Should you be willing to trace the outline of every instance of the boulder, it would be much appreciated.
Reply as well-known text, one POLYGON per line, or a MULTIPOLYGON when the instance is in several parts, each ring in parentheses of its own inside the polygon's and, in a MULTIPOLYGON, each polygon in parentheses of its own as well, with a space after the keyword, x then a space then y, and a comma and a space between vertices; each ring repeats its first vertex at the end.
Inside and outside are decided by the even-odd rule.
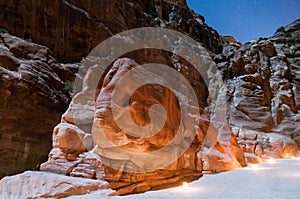
POLYGON ((210 171, 214 173, 218 172, 222 172, 239 168, 247 166, 247 164, 245 160, 244 153, 241 149, 238 143, 235 135, 233 134, 228 126, 223 126, 223 127, 219 129, 219 132, 218 141, 214 147, 210 149, 204 149, 204 165, 203 169, 207 171, 210 171))
POLYGON ((80 195, 84 195, 96 190, 107 189, 107 194, 111 193, 110 192, 108 183, 100 180, 83 179, 61 175, 52 173, 31 171, 27 171, 17 175, 6 177, 0 180, 0 192, 2 198, 12 198, 10 199, 19 198, 63 198, 71 196, 80 195))
POLYGON ((62 149, 65 153, 70 154, 74 153, 77 154, 82 153, 88 150, 93 148, 93 139, 91 135, 84 132, 80 129, 74 125, 66 123, 61 123, 54 128, 53 136, 53 140, 52 144, 53 148, 58 148, 62 149))

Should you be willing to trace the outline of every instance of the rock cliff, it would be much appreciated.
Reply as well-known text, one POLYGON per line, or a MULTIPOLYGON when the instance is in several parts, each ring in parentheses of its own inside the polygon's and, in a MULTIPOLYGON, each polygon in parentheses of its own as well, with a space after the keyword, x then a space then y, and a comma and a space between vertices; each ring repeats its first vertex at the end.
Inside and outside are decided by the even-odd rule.
POLYGON ((102 41, 115 34, 129 29, 141 27, 151 27, 156 26, 173 28, 189 34, 202 43, 210 50, 214 52, 220 52, 220 47, 218 40, 219 34, 204 23, 204 19, 201 15, 197 15, 188 8, 185 1, 167 0, 152 0, 148 1, 144 0, 123 0, 119 1, 113 0, 103 0, 99 1, 95 0, 54 0, 56 1, 48 0, 44 1, 38 0, 22 0, 17 3, 11 0, 5 0, 0 2, 0 26, 6 29, 17 36, 31 39, 35 42, 49 47, 54 53, 55 57, 59 58, 65 62, 81 61, 92 49, 102 41))
POLYGON ((70 99, 67 82, 72 82, 74 78, 74 68, 59 64, 51 55, 49 49, 43 46, 32 43, 7 34, 1 33, 0 36, 0 114, 1 121, 0 130, 0 176, 14 174, 29 169, 38 169, 40 163, 46 159, 45 155, 51 146, 51 129, 59 120, 62 111, 66 110, 70 99))
POLYGON ((266 157, 270 156, 283 158, 286 157, 297 156, 299 145, 300 120, 299 97, 300 92, 299 83, 299 47, 300 22, 298 19, 285 27, 279 28, 271 38, 260 38, 247 43, 240 47, 233 43, 223 47, 223 53, 214 57, 218 67, 223 73, 223 77, 226 83, 228 90, 228 110, 229 124, 233 127, 242 148, 248 153, 253 153, 260 157, 266 157))

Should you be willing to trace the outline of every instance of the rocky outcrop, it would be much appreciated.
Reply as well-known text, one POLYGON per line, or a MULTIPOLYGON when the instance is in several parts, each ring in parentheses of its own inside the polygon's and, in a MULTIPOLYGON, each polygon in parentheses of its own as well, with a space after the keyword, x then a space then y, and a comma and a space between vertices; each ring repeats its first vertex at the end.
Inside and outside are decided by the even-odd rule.
MULTIPOLYGON (((139 66, 134 60, 123 58, 116 61, 99 86, 99 93, 95 94, 94 82, 99 69, 95 66, 89 68, 83 82, 82 91, 74 97, 60 124, 54 129, 53 138, 53 148, 49 155, 49 160, 41 165, 41 170, 53 172, 72 176, 99 179, 109 182, 111 188, 115 190, 114 195, 123 195, 160 189, 179 185, 184 181, 192 181, 201 177, 203 172, 202 159, 204 159, 207 171, 224 171, 241 167, 246 165, 243 153, 238 146, 236 139, 229 128, 224 128, 217 145, 213 150, 214 154, 210 149, 215 143, 213 135, 217 136, 218 130, 208 119, 202 108, 189 105, 189 100, 184 100, 190 110, 188 116, 182 116, 178 102, 178 98, 167 88, 156 84, 148 84, 140 87, 131 94, 131 88, 139 84, 139 78, 152 80, 158 78, 149 71, 146 78, 141 72, 127 79, 121 91, 117 88, 119 81, 134 68, 139 66), (166 119, 158 109, 153 112, 152 105, 160 104, 166 112, 166 119), (126 109, 122 108, 126 96, 130 96, 128 107, 130 115, 126 116, 126 109), (211 152, 201 150, 205 139, 212 139, 205 145, 212 145, 207 148, 211 152), (151 128, 138 130, 133 128, 135 124, 142 126, 151 126, 151 128), (191 124, 195 135, 190 137, 188 132, 191 124), (180 127, 181 117, 185 118, 185 127, 180 127), (117 105, 121 112, 113 113, 113 107, 117 105), (177 144, 167 150, 166 146, 175 141, 177 144), (194 116, 195 111, 200 113, 203 120, 194 116), (163 126, 159 127, 160 121, 165 121, 163 126), (139 135, 132 135, 131 132, 139 132, 139 135), (123 124, 120 118, 125 119, 123 124), (178 138, 182 133, 184 137, 178 138), (205 138, 207 133, 211 135, 205 138), (226 161, 226 167, 222 164, 226 161)), ((190 81, 195 82, 190 74, 190 81)), ((177 91, 176 95, 183 95, 177 91)), ((183 93, 182 88, 177 89, 183 93)))
POLYGON ((40 163, 46 160, 48 151, 51 146, 51 130, 59 120, 61 112, 66 109, 70 98, 69 91, 66 85, 67 81, 73 81, 74 77, 72 67, 64 66, 58 63, 52 56, 48 48, 26 41, 10 35, 1 33, 0 38, 0 114, 1 121, 0 130, 0 177, 11 174, 17 173, 29 169, 38 169, 40 163))
MULTIPOLYGON (((85 78, 83 90, 79 95, 75 96, 69 108, 62 118, 62 123, 58 125, 54 131, 53 138, 53 149, 49 156, 49 161, 41 165, 42 170, 65 174, 66 175, 101 179, 109 182, 112 189, 117 190, 114 195, 123 195, 133 193, 137 193, 179 185, 183 181, 191 181, 197 179, 202 176, 202 162, 200 154, 200 148, 204 134, 200 134, 193 142, 188 151, 183 154, 178 154, 179 159, 173 162, 175 159, 168 162, 163 167, 154 165, 155 169, 145 170, 144 166, 149 167, 153 164, 157 163, 150 153, 163 147, 173 140, 179 127, 180 119, 180 112, 178 108, 178 103, 175 96, 168 90, 163 87, 155 85, 142 87, 131 96, 130 105, 130 111, 135 122, 140 125, 144 125, 150 122, 147 116, 150 107, 154 104, 160 104, 166 109, 168 117, 164 126, 160 132, 149 138, 137 138, 128 134, 127 132, 116 124, 111 107, 112 93, 119 79, 132 68, 137 66, 138 64, 132 60, 124 58, 116 61, 104 79, 100 92, 95 99, 91 86, 93 77, 96 73, 97 68, 90 68, 85 78), (144 153, 143 159, 126 156, 123 151, 132 151, 136 153, 144 153), (113 142, 115 147, 111 148, 106 148, 103 144, 103 139, 108 139, 113 142), (86 151, 94 149, 88 153, 97 158, 92 161, 84 155, 86 151), (148 162, 148 165, 141 165, 149 155, 152 157, 152 161, 148 162), (80 113, 88 112, 86 114, 74 114, 78 108, 80 113), (94 127, 92 129, 84 128, 89 125, 94 127), (90 137, 92 132, 93 139, 84 139, 90 137), (113 152, 118 149, 122 151, 117 153, 113 152), (88 104, 92 108, 86 108, 88 104)), ((167 159, 171 152, 159 157, 160 160, 167 159)), ((155 133, 159 127, 153 126, 155 133)), ((136 82, 131 83, 127 82, 128 86, 132 85, 136 82)), ((130 123, 130 117, 126 121, 130 123)), ((160 115, 155 116, 159 119, 160 115)), ((136 81, 133 77, 132 81, 136 81)))
POLYGON ((272 38, 262 38, 246 43, 240 48, 234 44, 223 47, 223 55, 216 55, 214 59, 217 63, 218 68, 222 71, 228 90, 228 102, 227 100, 229 122, 231 126, 235 127, 235 133, 238 137, 241 147, 248 153, 253 153, 259 157, 289 157, 298 155, 300 125, 299 86, 299 53, 300 48, 299 39, 300 27, 299 29, 300 20, 296 21, 285 27, 278 29, 272 38))
POLYGON ((0 192, 2 198, 9 198, 13 199, 22 198, 63 198, 71 196, 88 194, 93 191, 104 189, 107 189, 107 195, 110 191, 108 189, 108 185, 105 181, 86 179, 74 178, 66 176, 54 174, 43 172, 37 172, 27 171, 23 173, 18 175, 3 178, 0 182, 0 192))
POLYGON ((141 27, 166 27, 178 30, 189 34, 198 41, 204 44, 210 50, 216 53, 220 52, 220 45, 218 41, 219 34, 204 23, 204 19, 201 15, 197 15, 188 8, 184 0, 155 0, 147 1, 143 0, 139 1, 131 0, 121 1, 103 0, 99 1, 95 0, 82 0, 78 1, 72 0, 54 0, 56 1, 48 0, 44 1, 34 0, 22 0, 17 3, 11 0, 0 1, 0 26, 6 29, 11 33, 20 37, 29 38, 35 42, 47 46, 54 52, 55 56, 66 62, 80 61, 84 57, 98 44, 109 37, 115 34, 129 29, 141 27))
POLYGON ((224 125, 219 129, 218 134, 218 142, 210 149, 203 149, 205 150, 204 163, 203 168, 205 171, 214 173, 227 171, 247 166, 243 150, 240 147, 236 139, 236 136, 233 134, 228 126, 224 125))
POLYGON ((233 36, 229 35, 222 35, 220 38, 220 40, 224 42, 226 45, 226 43, 229 44, 235 44, 239 47, 243 46, 242 45, 242 43, 236 40, 233 36))
POLYGON ((294 157, 298 155, 298 149, 299 149, 297 145, 290 136, 287 136, 283 134, 277 133, 266 133, 250 130, 241 129, 237 128, 237 134, 239 139, 239 143, 243 151, 247 153, 254 154, 260 158, 267 159, 271 157, 274 158, 283 158, 294 157))

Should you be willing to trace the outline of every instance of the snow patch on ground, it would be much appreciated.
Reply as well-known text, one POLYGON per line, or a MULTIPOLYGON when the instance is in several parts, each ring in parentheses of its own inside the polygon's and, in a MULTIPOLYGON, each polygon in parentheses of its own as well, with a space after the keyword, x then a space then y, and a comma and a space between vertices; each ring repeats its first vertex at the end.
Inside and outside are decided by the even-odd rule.
POLYGON ((181 199, 185 198, 192 199, 214 199, 218 198, 227 199, 263 199, 268 198, 277 199, 281 199, 285 198, 290 199, 300 199, 300 158, 294 159, 278 159, 271 162, 267 161, 263 163, 257 164, 257 169, 253 169, 253 165, 249 165, 248 167, 212 175, 206 175, 198 180, 191 183, 189 183, 189 188, 186 190, 180 187, 157 191, 153 191, 142 194, 124 196, 112 197, 107 196, 111 191, 108 190, 96 191, 84 196, 73 196, 68 198, 77 199, 107 198, 114 199, 174 199, 181 199))

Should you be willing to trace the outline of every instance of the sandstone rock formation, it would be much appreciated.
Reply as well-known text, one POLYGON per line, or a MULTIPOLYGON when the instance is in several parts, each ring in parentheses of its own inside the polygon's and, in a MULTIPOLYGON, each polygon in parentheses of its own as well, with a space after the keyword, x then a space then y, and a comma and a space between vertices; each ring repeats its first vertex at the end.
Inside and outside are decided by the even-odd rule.
POLYGON ((288 157, 297 156, 299 147, 300 117, 299 95, 300 91, 299 86, 299 48, 300 20, 297 20, 290 24, 277 30, 273 37, 269 38, 262 38, 246 43, 240 48, 234 44, 223 47, 223 54, 214 56, 218 67, 222 72, 228 89, 228 112, 229 122, 231 126, 235 127, 235 132, 244 151, 248 153, 253 153, 259 157, 288 157))
MULTIPOLYGON (((203 151, 201 150, 207 130, 210 129, 210 134, 217 134, 218 130, 206 120, 197 123, 197 118, 192 117, 188 120, 195 128, 197 136, 181 138, 178 144, 166 153, 151 156, 152 152, 164 147, 174 140, 179 127, 181 114, 176 97, 168 89, 154 84, 141 87, 131 95, 129 91, 131 86, 138 83, 137 78, 131 78, 126 81, 128 88, 121 91, 117 91, 120 96, 130 96, 129 110, 134 122, 139 125, 144 125, 150 122, 149 109, 153 104, 161 104, 166 111, 167 116, 166 121, 162 129, 154 125, 150 128, 155 130, 155 135, 144 138, 138 138, 129 134, 125 129, 117 124, 112 112, 112 101, 113 92, 120 78, 138 64, 130 59, 124 58, 116 61, 100 85, 100 91, 95 98, 93 87, 97 67, 91 67, 85 76, 82 91, 74 97, 67 112, 63 115, 61 123, 54 129, 53 138, 53 148, 49 155, 49 160, 41 165, 41 170, 73 176, 104 180, 109 182, 111 188, 116 190, 115 195, 123 195, 133 193, 137 193, 180 185, 184 181, 192 181, 202 176, 202 165, 203 151), (192 139, 188 144, 188 150, 180 154, 180 148, 188 139, 192 139), (110 140, 114 146, 108 146, 104 139, 110 140), (131 152, 143 154, 138 156, 133 156, 131 152), (164 164, 169 158, 171 161, 164 164), (146 170, 150 167, 155 169, 146 170)), ((230 130, 227 131, 219 141, 219 145, 222 149, 213 149, 220 154, 205 157, 207 164, 206 170, 223 171, 246 165, 243 154, 230 130), (222 158, 227 164, 226 168, 221 164, 213 166, 215 162, 212 157, 216 158, 219 163, 222 158)), ((196 107, 196 111, 201 112, 205 118, 204 111, 196 107)), ((157 114, 154 118, 161 120, 161 115, 157 114)), ((131 119, 127 118, 125 122, 130 123, 131 119)))
MULTIPOLYGON (((115 195, 138 193, 178 185, 183 181, 192 181, 202 176, 203 172, 219 172, 246 166, 245 158, 250 162, 257 162, 269 157, 286 157, 297 156, 300 142, 300 94, 299 69, 300 65, 299 20, 277 30, 273 37, 255 40, 242 45, 230 36, 220 37, 217 32, 205 24, 205 20, 201 15, 193 13, 187 6, 185 0, 117 1, 102 0, 74 1, 75 0, 53 1, 23 0, 17 3, 10 0, 0 1, 0 26, 27 41, 5 34, 0 34, 0 80, 1 84, 0 113, 1 122, 0 133, 0 177, 33 168, 44 160, 50 148, 49 160, 41 165, 41 170, 69 176, 102 180, 108 182, 115 195), (165 125, 157 135, 149 138, 136 138, 118 126, 112 116, 111 104, 112 94, 118 79, 135 66, 149 62, 155 62, 168 65, 184 75, 195 91, 199 107, 189 106, 191 112, 197 110, 201 117, 188 116, 196 134, 187 150, 171 164, 152 171, 143 170, 156 162, 149 158, 149 165, 144 165, 138 160, 114 151, 117 148, 137 153, 149 153, 161 148, 173 139, 181 116, 176 97, 168 89, 155 85, 142 86, 132 96, 126 88, 123 92, 125 97, 130 95, 129 116, 139 126, 144 126, 150 123, 150 107, 155 103, 161 104, 172 118, 167 117, 165 125), (210 66, 206 74, 210 84, 206 84, 190 63, 174 54, 155 49, 135 51, 126 54, 115 62, 103 77, 98 77, 97 64, 87 58, 84 62, 90 62, 87 67, 82 64, 60 64, 51 56, 50 49, 61 62, 79 61, 84 57, 98 44, 112 35, 133 28, 150 26, 170 28, 188 34, 206 48, 213 59, 207 58, 204 63, 210 66), (84 78, 76 74, 82 81, 82 88, 76 85, 81 92, 74 96, 67 111, 62 115, 60 123, 55 127, 61 115, 68 105, 74 77, 79 67, 87 70, 84 78), (115 148, 101 143, 100 132, 115 144, 115 148), (28 42, 31 40, 47 47, 28 42), (52 145, 51 149, 51 132, 53 128, 52 145)), ((101 182, 84 180, 89 186, 69 182, 77 179, 62 177, 62 185, 66 181, 70 186, 59 191, 51 189, 61 183, 52 179, 57 175, 51 175, 50 187, 43 190, 32 188, 34 197, 58 197, 73 194, 84 194, 90 189, 107 188, 105 183, 98 186, 93 183, 101 182)), ((26 173, 1 180, 0 190, 9 191, 7 186, 24 177, 35 183, 38 178, 47 181, 43 173, 26 173)), ((163 120, 163 116, 157 115, 158 120, 163 120)), ((21 180, 21 186, 29 181, 21 180)), ((152 128, 159 129, 160 125, 152 128)), ((130 83, 134 84, 134 78, 130 83)))
MULTIPOLYGON (((164 27, 178 30, 188 34, 212 51, 216 53, 221 52, 221 47, 218 33, 204 23, 204 18, 200 15, 193 12, 188 8, 184 0, 168 1, 164 0, 142 1, 113 1, 107 0, 99 2, 95 0, 83 1, 20 1, 18 4, 10 0, 0 1, 0 25, 1 31, 7 31, 22 38, 47 46, 53 53, 55 57, 64 62, 68 62, 79 61, 89 53, 92 48, 105 39, 114 34, 132 28, 152 26, 164 27)), ((47 150, 50 150, 51 137, 50 133, 53 127, 58 120, 59 116, 65 110, 68 99, 69 100, 68 96, 62 96, 63 100, 55 101, 56 106, 48 108, 52 102, 44 106, 44 102, 51 101, 56 91, 66 93, 65 90, 72 90, 74 74, 79 67, 75 64, 70 64, 60 65, 53 59, 49 57, 49 65, 54 66, 55 73, 57 74, 62 82, 55 84, 59 89, 43 93, 45 98, 31 99, 34 96, 13 96, 17 100, 26 98, 33 103, 32 107, 27 109, 22 109, 29 119, 15 113, 9 115, 14 115, 10 122, 2 121, 6 123, 6 128, 2 134, 3 140, 3 154, 8 154, 3 156, 3 160, 9 160, 12 162, 6 165, 14 165, 15 169, 6 167, 0 176, 12 174, 18 171, 23 171, 29 168, 33 169, 45 159, 47 154, 47 150), (35 137, 38 131, 37 138, 33 138, 34 145, 26 145, 26 146, 42 148, 37 155, 35 152, 25 153, 24 157, 19 153, 28 150, 23 147, 24 143, 29 143, 32 141, 24 141, 24 135, 10 137, 6 137, 12 132, 30 132, 35 137), (20 121, 31 121, 39 127, 28 126, 17 123, 20 121), (8 151, 15 151, 18 144, 17 154, 18 158, 14 158, 8 151), (20 140, 20 146, 18 141, 6 142, 11 139, 16 140, 20 140), (52 112, 55 112, 55 116, 51 116, 52 112), (51 121, 45 121, 44 117, 51 121), (42 139, 40 133, 43 134, 42 139), (24 158, 24 162, 20 161, 24 158)), ((28 59, 45 59, 48 63, 48 53, 34 55, 25 49, 33 49, 26 44, 42 47, 25 41, 26 45, 11 51, 18 51, 18 56, 25 56, 29 53, 28 59)), ((40 82, 43 84, 35 84, 34 87, 29 86, 29 93, 36 93, 31 90, 37 87, 52 89, 52 81, 50 77, 46 82, 40 82)), ((198 96, 204 98, 208 95, 200 89, 194 86, 198 96)), ((152 53, 152 57, 161 59, 162 55, 157 56, 159 52, 152 53)), ((4 67, 10 67, 14 68, 14 64, 9 61, 4 67)), ((14 100, 8 100, 13 107, 14 100)), ((167 58, 167 61, 172 62, 171 58, 167 58)), ((137 55, 134 60, 139 61, 137 55)), ((17 110, 21 110, 20 108, 12 109, 17 110)), ((38 74, 38 69, 34 74, 38 74)), ((26 107, 21 104, 20 107, 26 107)))
POLYGON ((160 26, 179 30, 187 33, 197 40, 205 45, 211 51, 218 53, 221 49, 218 40, 219 34, 204 23, 204 19, 201 15, 197 15, 189 9, 184 0, 154 0, 148 1, 144 0, 140 1, 131 0, 121 1, 103 0, 99 1, 95 0, 75 0, 54 1, 48 0, 44 1, 32 0, 22 0, 17 4, 11 0, 0 1, 0 26, 6 29, 10 32, 20 37, 31 38, 34 42, 39 43, 48 47, 53 51, 56 57, 66 62, 80 61, 84 57, 97 45, 102 41, 115 34, 132 28, 160 26))
POLYGON ((241 47, 242 45, 242 43, 241 43, 234 38, 233 36, 229 35, 224 35, 220 37, 221 41, 223 41, 224 43, 235 44, 239 46, 237 47, 241 47))
POLYGON ((37 172, 27 171, 23 173, 18 175, 3 178, 0 182, 0 188, 1 198, 39 198, 64 198, 70 196, 87 194, 93 191, 103 189, 108 189, 108 183, 98 180, 74 178, 66 176, 48 173, 42 172, 37 172))
POLYGON ((289 136, 283 134, 277 133, 271 132, 273 133, 266 133, 250 130, 236 128, 238 137, 239 139, 239 143, 243 151, 247 153, 246 158, 250 154, 254 154, 260 158, 267 158, 271 157, 276 158, 284 158, 296 156, 298 155, 298 147, 294 140, 289 136))
POLYGON ((243 150, 240 147, 236 139, 236 137, 231 131, 229 127, 229 126, 224 125, 223 127, 218 130, 217 135, 218 133, 218 141, 212 149, 204 149, 205 151, 203 170, 214 173, 219 172, 221 172, 231 170, 247 166, 243 150))
MULTIPOLYGON (((183 75, 188 80, 188 84, 197 92, 195 97, 197 104, 191 103, 190 93, 184 94, 187 88, 179 82, 177 86, 171 84, 176 87, 175 95, 184 97, 183 102, 178 102, 175 96, 166 88, 153 84, 147 86, 137 87, 133 94, 129 90, 140 83, 137 79, 158 79, 153 73, 148 71, 136 74, 122 83, 125 87, 116 91, 120 79, 139 65, 132 60, 124 58, 117 60, 103 79, 97 76, 101 68, 93 52, 84 61, 87 72, 83 80, 82 91, 74 97, 67 111, 62 117, 61 123, 53 131, 53 148, 46 163, 41 165, 41 170, 61 173, 67 175, 101 179, 109 182, 112 189, 116 190, 117 195, 136 193, 168 187, 179 184, 183 181, 189 181, 199 178, 202 174, 202 160, 204 156, 201 150, 206 134, 212 125, 202 110, 207 103, 208 89, 202 78, 196 70, 187 61, 165 52, 154 50, 144 50, 124 55, 134 58, 140 62, 157 62, 168 65, 183 75), (112 107, 113 92, 118 93, 116 104, 119 109, 128 107, 123 101, 128 98, 128 106, 130 114, 126 116, 121 112, 116 114, 119 116, 113 116, 112 107), (144 126, 149 124, 152 119, 157 121, 154 125, 150 124, 150 130, 156 133, 152 134, 149 130, 141 129, 136 131, 145 134, 147 138, 137 138, 129 133, 135 125, 144 126), (163 116, 155 112, 159 110, 150 111, 150 107, 159 103, 165 109, 167 117, 162 127, 158 125, 160 121, 164 121, 163 116), (177 139, 176 145, 165 154, 155 154, 179 136, 177 134, 184 134, 182 138, 177 139), (186 104, 189 112, 181 114, 179 104, 186 104), (203 115, 207 121, 200 121, 194 113, 203 115), (93 161, 87 160, 86 153, 95 157, 93 161), (183 117, 189 119, 183 123, 184 127, 179 126, 183 117), (187 136, 188 132, 197 134, 196 138, 187 136), (122 124, 117 123, 116 117, 124 120, 122 124), (187 148, 180 148, 186 144, 187 148), (110 141, 103 142, 104 138, 110 141), (193 127, 188 129, 188 125, 193 127), (108 143, 112 142, 113 146, 108 143)), ((211 166, 222 159, 227 163, 226 168, 220 164, 212 169, 216 171, 222 171, 246 165, 243 154, 236 143, 235 137, 228 128, 225 137, 218 140, 220 147, 214 150, 220 153, 206 157, 207 170, 212 170, 211 166)), ((212 75, 214 70, 213 62, 208 54, 203 52, 204 60, 212 75)), ((163 81, 162 75, 167 71, 159 71, 160 76, 159 82, 163 81)), ((218 129, 214 129, 209 132, 218 135, 218 129)), ((104 52, 96 49, 95 52, 104 52)), ((175 45, 172 41, 169 45, 175 45)), ((214 87, 216 93, 218 88, 214 87)))
POLYGON ((51 145, 51 129, 59 120, 61 112, 66 109, 70 98, 65 81, 73 81, 74 75, 74 70, 70 67, 65 67, 57 62, 51 55, 48 48, 26 41, 10 35, 1 33, 0 38, 0 122, 0 177, 11 174, 14 174, 29 169, 38 169, 40 163, 47 159, 46 155, 51 145))

